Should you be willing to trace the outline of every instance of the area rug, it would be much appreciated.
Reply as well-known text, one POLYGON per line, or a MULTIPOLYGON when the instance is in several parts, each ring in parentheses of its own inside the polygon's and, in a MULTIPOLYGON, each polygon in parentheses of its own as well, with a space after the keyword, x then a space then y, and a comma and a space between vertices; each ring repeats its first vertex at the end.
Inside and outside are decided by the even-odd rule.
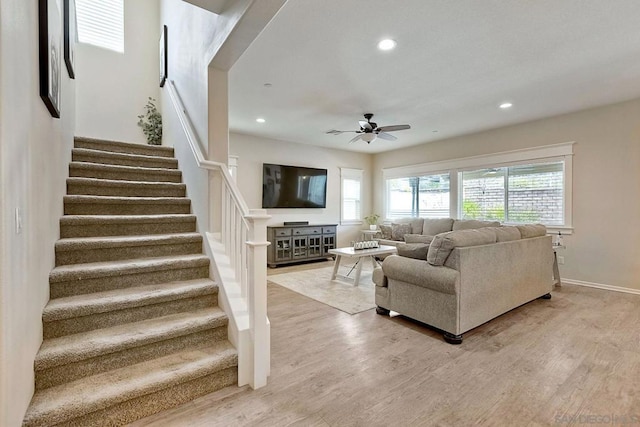
MULTIPOLYGON (((359 286, 355 287, 353 281, 339 277, 349 272, 350 267, 340 266, 339 275, 335 280, 331 280, 333 267, 327 267, 296 272, 286 273, 268 276, 269 281, 320 302, 350 314, 356 314, 374 308, 374 284, 372 280, 372 270, 368 263, 363 266, 360 279, 359 286)), ((355 269, 351 272, 350 277, 355 277, 355 269)))

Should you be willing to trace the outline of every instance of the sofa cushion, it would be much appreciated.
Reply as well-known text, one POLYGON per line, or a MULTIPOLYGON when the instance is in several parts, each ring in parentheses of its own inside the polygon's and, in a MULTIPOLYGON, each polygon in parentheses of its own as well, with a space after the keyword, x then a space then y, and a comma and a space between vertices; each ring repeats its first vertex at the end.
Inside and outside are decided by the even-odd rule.
POLYGON ((404 241, 404 235, 411 233, 411 223, 404 223, 400 224, 394 223, 391 226, 391 239, 393 240, 404 241))
POLYGON ((500 227, 494 227, 488 228, 495 232, 497 240, 497 242, 506 242, 521 239, 521 235, 520 231, 517 227, 513 226, 504 226, 500 227))
POLYGON ((408 233, 415 234, 421 234, 423 229, 423 223, 424 219, 415 217, 404 217, 406 218, 401 218, 393 221, 393 223, 398 224, 410 224, 412 230, 408 233))
POLYGON ((392 240, 392 229, 391 225, 379 225, 380 231, 382 235, 382 239, 388 240, 392 240))
POLYGON ((404 239, 405 243, 421 243, 430 244, 434 237, 433 235, 413 234, 405 234, 404 239))
POLYGON ((452 231, 452 228, 454 220, 450 218, 425 218, 424 223, 421 234, 434 236, 441 233, 445 232, 452 231))
POLYGON ((426 260, 429 247, 429 244, 419 243, 400 243, 396 245, 397 250, 397 254, 405 257, 423 260, 426 260))
POLYGON ((459 230, 476 229, 486 227, 496 227, 500 226, 500 222, 496 221, 467 220, 454 220, 452 228, 453 231, 459 230))
POLYGON ((545 236, 547 231, 546 230, 546 226, 542 224, 528 224, 526 225, 518 225, 516 226, 519 230, 523 239, 537 237, 545 236))
POLYGON ((495 232, 489 229, 479 228, 481 229, 473 229, 453 231, 436 235, 429 247, 427 258, 428 263, 435 266, 442 266, 454 248, 459 247, 477 246, 480 245, 495 243, 497 239, 495 232))

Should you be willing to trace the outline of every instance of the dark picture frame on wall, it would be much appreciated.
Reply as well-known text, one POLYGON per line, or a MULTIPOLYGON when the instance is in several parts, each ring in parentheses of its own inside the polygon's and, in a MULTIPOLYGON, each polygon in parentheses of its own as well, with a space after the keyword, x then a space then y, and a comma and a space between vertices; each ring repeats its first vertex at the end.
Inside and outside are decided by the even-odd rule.
POLYGON ((168 51, 167 37, 168 29, 166 25, 163 25, 160 38, 159 47, 159 75, 160 79, 159 83, 160 87, 164 86, 167 78, 168 72, 167 49, 168 51))
POLYGON ((76 15, 75 0, 64 0, 64 58, 67 70, 70 78, 75 80, 75 46, 77 39, 77 26, 76 15))
POLYGON ((39 61, 40 95, 51 115, 56 118, 60 118, 61 78, 62 49, 62 18, 60 4, 60 0, 38 0, 39 20, 39 61))

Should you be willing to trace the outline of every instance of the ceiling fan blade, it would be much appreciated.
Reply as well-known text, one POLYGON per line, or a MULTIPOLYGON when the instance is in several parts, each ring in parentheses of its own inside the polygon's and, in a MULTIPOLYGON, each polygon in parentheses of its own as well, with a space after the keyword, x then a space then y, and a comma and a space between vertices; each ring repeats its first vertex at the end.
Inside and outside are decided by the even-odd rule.
POLYGON ((377 129, 375 130, 382 132, 386 132, 404 130, 409 129, 412 127, 410 125, 406 124, 404 125, 398 125, 384 126, 377 129))
POLYGON ((397 137, 394 136, 390 134, 382 132, 381 132, 377 134, 377 137, 382 139, 392 141, 397 140, 397 137))
POLYGON ((362 129, 373 129, 372 125, 367 121, 361 120, 358 123, 362 129))
POLYGON ((344 133, 351 132, 358 132, 360 131, 346 130, 347 131, 341 130, 337 130, 333 129, 328 131, 327 130, 326 134, 330 134, 337 135, 344 133))
POLYGON ((352 143, 360 139, 361 139, 363 134, 359 134, 357 135, 348 142, 351 143, 352 143))

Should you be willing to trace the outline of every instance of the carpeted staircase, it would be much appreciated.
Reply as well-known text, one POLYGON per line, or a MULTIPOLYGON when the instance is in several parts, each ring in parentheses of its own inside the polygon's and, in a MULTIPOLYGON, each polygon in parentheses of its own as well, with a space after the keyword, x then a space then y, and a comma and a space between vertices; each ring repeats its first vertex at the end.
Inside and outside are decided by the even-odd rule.
POLYGON ((190 214, 190 206, 172 148, 76 138, 61 222, 61 238, 56 244, 56 266, 50 275, 50 300, 43 312, 44 341, 35 359, 36 392, 24 419, 25 426, 82 425, 120 425, 193 399, 198 396, 237 383, 237 353, 227 340, 227 317, 217 305, 217 285, 209 279, 209 259, 202 254, 202 237, 197 233, 195 216, 190 214))

